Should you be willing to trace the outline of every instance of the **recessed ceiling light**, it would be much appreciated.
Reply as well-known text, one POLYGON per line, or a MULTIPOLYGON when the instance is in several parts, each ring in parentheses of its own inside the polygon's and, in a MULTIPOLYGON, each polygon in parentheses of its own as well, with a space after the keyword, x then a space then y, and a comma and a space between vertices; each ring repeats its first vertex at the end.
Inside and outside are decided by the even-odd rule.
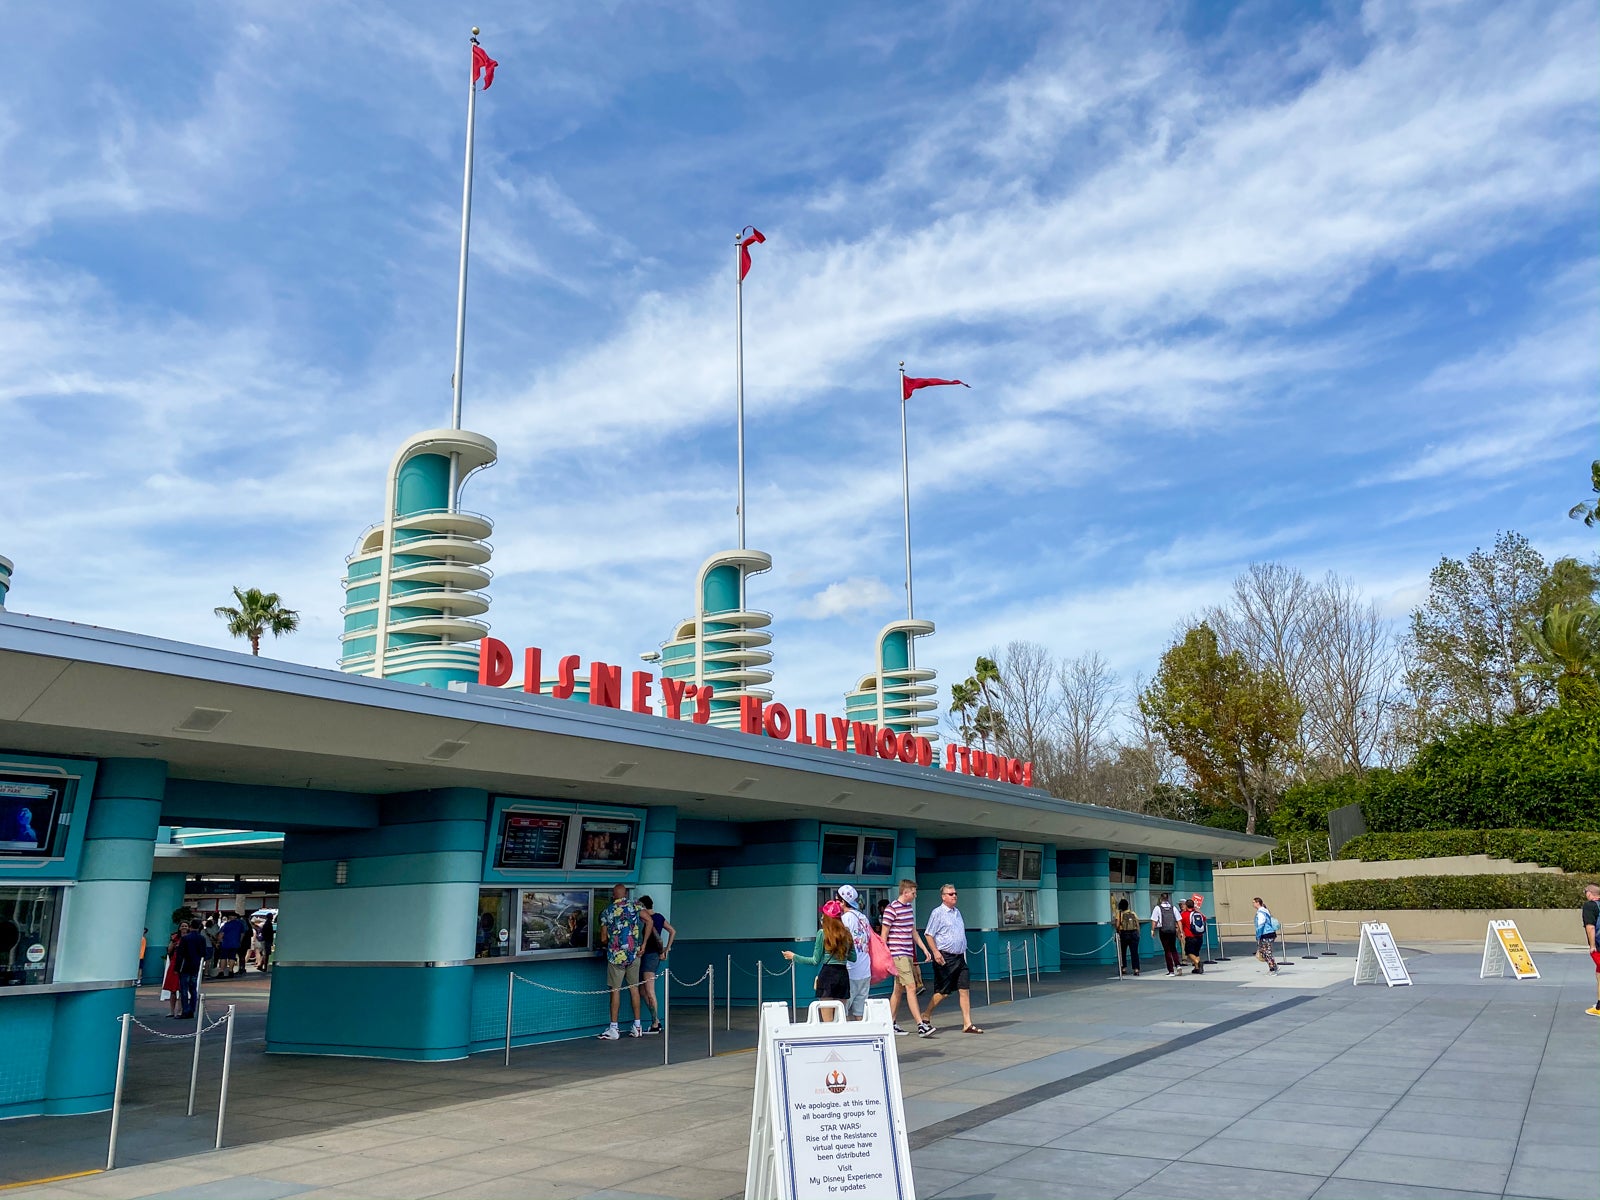
POLYGON ((605 777, 611 778, 615 778, 623 776, 638 764, 634 762, 619 762, 605 772, 605 777))
POLYGON ((838 794, 827 802, 831 806, 838 806, 851 797, 852 793, 848 792, 844 792, 838 794))
POLYGON ((443 761, 452 758, 468 746, 468 742, 459 740, 447 740, 440 743, 430 751, 424 755, 425 758, 436 761, 443 761))
POLYGON ((909 814, 915 814, 925 809, 926 805, 925 803, 918 803, 910 808, 908 811, 909 814))
POLYGON ((758 779, 753 777, 746 777, 733 785, 729 790, 736 793, 745 791, 758 782, 758 779))

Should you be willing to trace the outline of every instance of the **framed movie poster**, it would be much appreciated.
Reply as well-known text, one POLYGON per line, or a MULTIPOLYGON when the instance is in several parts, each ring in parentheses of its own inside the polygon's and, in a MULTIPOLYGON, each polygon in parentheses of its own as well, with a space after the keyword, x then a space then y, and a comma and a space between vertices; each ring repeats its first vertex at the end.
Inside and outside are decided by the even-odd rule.
POLYGON ((585 870, 610 870, 624 873, 632 870, 639 826, 639 821, 631 819, 615 819, 583 816, 579 818, 577 855, 574 867, 585 870))
POLYGON ((587 949, 590 944, 591 912, 591 891, 587 889, 522 889, 520 897, 520 927, 519 954, 545 950, 587 949))

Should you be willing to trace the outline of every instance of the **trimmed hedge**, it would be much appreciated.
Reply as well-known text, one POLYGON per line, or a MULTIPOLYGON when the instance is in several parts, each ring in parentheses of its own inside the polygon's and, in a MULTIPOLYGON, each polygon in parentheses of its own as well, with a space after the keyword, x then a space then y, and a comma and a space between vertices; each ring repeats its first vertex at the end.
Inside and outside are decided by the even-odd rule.
POLYGON ((1580 908, 1585 884, 1600 880, 1569 875, 1531 874, 1513 875, 1429 876, 1333 882, 1312 886, 1315 907, 1324 911, 1377 910, 1455 910, 1580 908))
POLYGON ((1600 872, 1600 833, 1519 829, 1462 830, 1369 833, 1353 839, 1341 849, 1338 858, 1371 861, 1418 859, 1477 854, 1559 868, 1569 872, 1600 872))

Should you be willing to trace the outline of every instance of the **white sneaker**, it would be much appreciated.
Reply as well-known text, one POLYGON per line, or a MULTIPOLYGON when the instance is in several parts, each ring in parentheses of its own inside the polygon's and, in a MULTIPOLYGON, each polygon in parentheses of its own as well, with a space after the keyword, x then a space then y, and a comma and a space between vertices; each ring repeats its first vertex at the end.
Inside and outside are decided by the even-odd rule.
POLYGON ((620 1040, 620 1034, 617 1025, 612 1024, 604 1031, 598 1035, 598 1040, 620 1040))
POLYGON ((894 1034, 897 1036, 908 1036, 908 1031, 896 1024, 892 1026, 894 1034))
POLYGON ((640 1022, 635 1022, 631 1028, 629 1036, 632 1038, 642 1038, 644 1035, 640 1022))

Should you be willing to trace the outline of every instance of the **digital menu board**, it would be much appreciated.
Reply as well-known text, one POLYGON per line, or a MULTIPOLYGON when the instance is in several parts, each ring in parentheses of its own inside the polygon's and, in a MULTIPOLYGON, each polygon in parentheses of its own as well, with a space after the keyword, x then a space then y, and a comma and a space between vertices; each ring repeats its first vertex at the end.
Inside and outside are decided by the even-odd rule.
POLYGON ((998 866, 997 875, 1000 880, 1017 880, 1020 875, 1021 847, 1001 845, 998 850, 998 866))
POLYGON ((560 869, 564 864, 567 833, 571 817, 506 811, 503 816, 497 866, 502 869, 560 869))
POLYGON ((0 855, 11 857, 52 857, 63 801, 71 781, 63 777, 16 774, 0 774, 0 855))

